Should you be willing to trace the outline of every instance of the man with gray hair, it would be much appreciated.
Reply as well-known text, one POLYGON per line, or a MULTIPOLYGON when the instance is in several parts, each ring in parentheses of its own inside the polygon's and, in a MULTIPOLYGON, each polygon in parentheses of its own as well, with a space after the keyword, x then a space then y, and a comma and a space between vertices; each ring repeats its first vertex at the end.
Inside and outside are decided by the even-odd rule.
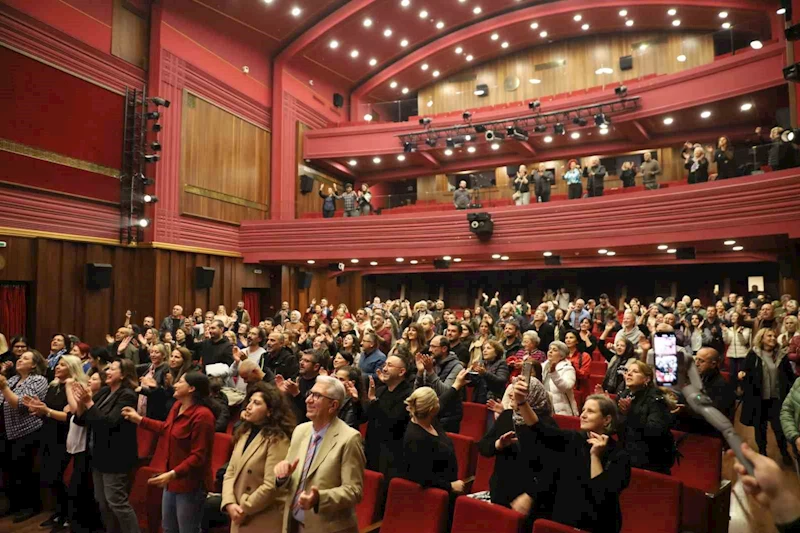
POLYGON ((588 196, 591 197, 603 196, 604 188, 604 179, 607 173, 606 168, 600 164, 600 158, 595 156, 591 158, 589 166, 584 169, 585 174, 588 179, 587 186, 588 196))
POLYGON ((306 415, 309 421, 300 425, 294 430, 286 459, 275 465, 276 488, 288 495, 284 514, 282 533, 318 533, 358 533, 358 524, 355 511, 356 504, 362 499, 364 470, 366 461, 361 442, 361 435, 338 418, 338 412, 346 396, 345 387, 336 378, 320 375, 306 398, 306 415))
POLYGON ((454 205, 457 209, 461 210, 466 209, 469 207, 471 199, 470 196, 470 192, 467 188, 467 183, 464 179, 459 182, 459 187, 455 190, 453 199, 454 205))

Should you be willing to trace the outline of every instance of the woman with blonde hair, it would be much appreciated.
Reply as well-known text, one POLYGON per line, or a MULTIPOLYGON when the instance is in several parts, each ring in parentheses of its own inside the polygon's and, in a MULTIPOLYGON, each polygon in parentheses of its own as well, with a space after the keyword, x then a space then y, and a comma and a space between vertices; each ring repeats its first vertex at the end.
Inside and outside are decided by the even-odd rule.
POLYGON ((470 366, 477 362, 481 359, 484 343, 495 338, 492 335, 492 328, 489 322, 483 319, 478 326, 476 335, 469 348, 470 358, 469 362, 470 366))
POLYGON ((165 380, 169 370, 167 362, 169 358, 169 348, 164 344, 156 344, 149 349, 150 364, 136 365, 136 371, 139 378, 139 387, 135 390, 139 394, 137 407, 137 411, 140 415, 159 420, 165 420, 169 412, 165 390, 166 386, 165 380))

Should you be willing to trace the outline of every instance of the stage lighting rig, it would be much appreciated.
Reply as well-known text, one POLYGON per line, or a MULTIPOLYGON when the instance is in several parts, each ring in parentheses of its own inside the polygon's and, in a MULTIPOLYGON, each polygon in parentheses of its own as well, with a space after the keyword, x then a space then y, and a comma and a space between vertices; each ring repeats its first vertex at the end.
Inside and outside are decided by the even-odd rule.
POLYGON ((535 126, 534 131, 537 133, 546 133, 548 128, 547 127, 547 126, 543 124, 540 124, 535 126))
POLYGON ((423 117, 419 119, 419 124, 423 126, 428 126, 431 124, 432 120, 430 117, 423 117))
POLYGON ((157 133, 161 131, 162 129, 162 125, 158 123, 154 123, 152 127, 152 131, 155 133, 157 133))
POLYGON ((800 79, 800 63, 796 63, 788 66, 783 69, 783 76, 786 81, 793 82, 797 83, 800 79))
POLYGON ((517 126, 512 126, 507 129, 507 135, 512 138, 519 141, 527 141, 529 137, 528 132, 522 129, 517 126))
POLYGON ((466 122, 468 122, 471 120, 472 114, 470 111, 464 111, 462 115, 462 119, 466 122))
POLYGON ((143 157, 145 163, 151 164, 156 163, 160 161, 160 156, 156 154, 144 154, 143 157))
POLYGON ((150 97, 150 102, 157 106, 162 106, 165 108, 169 108, 170 106, 170 101, 159 97, 152 97, 151 99, 150 97))
POLYGON ((162 149, 162 145, 157 141, 155 141, 150 144, 151 151, 152 150, 156 152, 160 152, 162 149))
POLYGON ((432 148, 436 147, 438 140, 436 137, 430 137, 425 140, 426 144, 432 148))
POLYGON ((562 123, 558 123, 553 126, 554 134, 559 135, 565 135, 566 133, 566 129, 562 123))
POLYGON ((528 103, 528 105, 529 109, 534 110, 539 109, 541 105, 541 103, 539 100, 535 100, 528 103))
POLYGON ((608 125, 611 123, 610 122, 604 113, 599 113, 594 116, 595 125, 598 126, 608 125))
POLYGON ((145 114, 145 118, 148 120, 158 120, 161 116, 160 112, 154 111, 153 112, 149 112, 145 114))
POLYGON ((627 87, 623 85, 616 88, 615 89, 615 93, 618 97, 623 98, 627 97, 628 91, 627 87))
POLYGON ((156 196, 148 194, 143 195, 143 201, 146 203, 154 203, 158 202, 158 198, 156 196))
POLYGON ((582 117, 575 117, 573 120, 573 124, 582 127, 586 126, 588 123, 586 119, 582 117))
POLYGON ((403 145, 403 146, 404 153, 410 153, 416 151, 416 146, 413 142, 409 141, 405 141, 403 145))

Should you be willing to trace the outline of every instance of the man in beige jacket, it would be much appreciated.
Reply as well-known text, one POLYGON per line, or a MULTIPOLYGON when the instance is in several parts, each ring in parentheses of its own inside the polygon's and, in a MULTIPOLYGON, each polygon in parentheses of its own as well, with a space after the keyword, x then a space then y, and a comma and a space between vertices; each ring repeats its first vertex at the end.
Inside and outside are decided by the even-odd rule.
POLYGON ((286 459, 275 466, 276 485, 287 494, 287 504, 284 512, 283 533, 358 533, 358 528, 355 507, 362 497, 365 457, 362 446, 360 433, 338 419, 338 411, 346 396, 345 388, 337 379, 320 375, 306 398, 306 409, 309 422, 299 425, 294 431, 286 459))

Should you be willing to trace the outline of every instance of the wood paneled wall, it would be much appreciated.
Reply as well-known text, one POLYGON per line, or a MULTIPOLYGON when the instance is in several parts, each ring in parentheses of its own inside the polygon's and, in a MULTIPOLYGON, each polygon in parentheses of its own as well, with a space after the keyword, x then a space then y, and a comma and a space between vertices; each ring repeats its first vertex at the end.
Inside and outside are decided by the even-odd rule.
POLYGON ((363 282, 363 275, 358 272, 346 272, 340 275, 341 281, 337 284, 337 278, 329 277, 330 272, 326 269, 300 269, 296 267, 284 266, 281 271, 281 301, 288 301, 291 309, 297 309, 303 312, 309 307, 311 300, 316 299, 318 303, 323 297, 334 305, 345 303, 352 312, 364 305, 363 282), (301 290, 298 285, 298 275, 300 271, 312 273, 313 277, 310 288, 301 290))
POLYGON ((578 90, 653 74, 670 74, 712 62, 714 54, 712 34, 682 33, 632 33, 599 35, 534 47, 464 71, 420 90, 418 94, 418 108, 428 114, 432 114, 526 100, 578 90), (633 70, 622 72, 619 68, 619 57, 633 55, 633 70), (473 94, 476 84, 486 84, 490 87, 488 97, 478 97, 473 94), (537 71, 535 66, 562 60, 567 61, 564 65, 537 71), (614 74, 598 75, 594 72, 601 67, 613 68, 614 74), (504 83, 509 77, 518 79, 519 83, 505 87, 504 83), (687 61, 682 63, 675 60, 679 54, 687 55, 687 61), (540 84, 530 84, 529 79, 540 79, 540 84), (433 102, 430 108, 426 105, 429 101, 433 102), (642 43, 648 44, 642 49, 642 43))
MULTIPOLYGON (((29 335, 39 350, 47 349, 50 336, 56 332, 74 334, 93 345, 104 343, 104 336, 123 323, 126 310, 136 311, 134 323, 141 323, 143 316, 152 315, 159 321, 168 314, 175 303, 181 304, 190 313, 196 306, 207 310, 223 303, 229 311, 241 297, 243 288, 269 289, 273 282, 278 286, 280 280, 271 280, 269 270, 263 267, 261 276, 252 272, 257 266, 244 264, 240 258, 225 257, 165 250, 127 248, 115 246, 45 239, 5 236, 0 236, 9 246, 0 249, 0 255, 6 266, 0 269, 0 281, 14 281, 27 282, 29 286, 29 315, 33 317, 33 330, 29 335), (111 288, 91 291, 85 288, 85 263, 107 263, 113 265, 111 288), (210 289, 198 290, 194 288, 194 266, 210 266, 216 269, 214 284, 210 289)), ((16 332, 4 332, 7 336, 16 332)))
POLYGON ((146 70, 148 66, 149 52, 149 13, 140 10, 129 2, 122 0, 113 0, 112 40, 111 47, 111 54, 146 70))
MULTIPOLYGON (((296 218, 308 212, 320 213, 322 209, 322 200, 318 193, 320 184, 324 184, 326 189, 334 184, 338 186, 339 193, 344 192, 344 182, 327 174, 306 166, 303 159, 304 135, 306 131, 310 130, 309 126, 298 121, 296 131, 296 151, 297 171, 295 189, 296 218), (314 177, 314 183, 312 192, 305 194, 300 193, 300 176, 304 174, 314 177)), ((337 207, 341 208, 341 201, 337 207)))
POLYGON ((270 133, 263 129, 189 92, 184 90, 182 114, 181 165, 180 175, 182 187, 181 202, 182 213, 236 224, 245 219, 267 219, 269 213, 268 198, 270 187, 270 133))

